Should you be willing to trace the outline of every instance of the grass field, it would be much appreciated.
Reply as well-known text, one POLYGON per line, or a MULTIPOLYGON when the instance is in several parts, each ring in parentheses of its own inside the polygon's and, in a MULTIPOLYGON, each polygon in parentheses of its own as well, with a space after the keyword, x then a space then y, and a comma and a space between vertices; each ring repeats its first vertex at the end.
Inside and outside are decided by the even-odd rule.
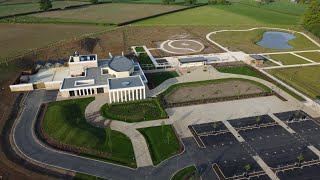
POLYGON ((318 52, 311 52, 297 53, 297 54, 307 58, 316 62, 320 62, 320 51, 318 52))
MULTIPOLYGON (((39 11, 39 3, 29 3, 27 4, 23 4, 5 5, 1 5, 0 3, 0 17, 14 14, 24 13, 36 11, 39 11)), ((63 8, 69 6, 75 5, 88 4, 88 2, 72 1, 53 1, 52 4, 53 8, 63 8)))
POLYGON ((200 178, 197 171, 196 167, 193 165, 191 166, 189 166, 182 169, 175 174, 174 175, 171 179, 172 180, 180 180, 193 179, 197 180, 200 179, 200 178))
POLYGON ((276 61, 280 62, 284 65, 302 64, 305 64, 310 63, 310 62, 296 56, 291 54, 273 54, 275 55, 271 55, 271 58, 276 61))
POLYGON ((319 81, 320 77, 320 66, 308 66, 306 67, 287 68, 275 69, 271 69, 266 71, 270 73, 281 80, 292 86, 301 92, 314 99, 320 99, 320 85, 319 81))
MULTIPOLYGON (((263 37, 264 32, 268 31, 267 29, 257 29, 259 30, 255 30, 243 32, 230 31, 226 32, 222 32, 215 34, 211 35, 210 38, 223 46, 228 48, 229 50, 238 51, 243 51, 247 53, 258 53, 271 52, 288 51, 288 50, 282 50, 265 48, 255 44, 260 41, 263 37), (225 37, 229 37, 230 38, 225 38, 225 37)), ((319 47, 318 47, 304 36, 300 34, 295 33, 296 38, 289 41, 289 44, 294 48, 289 50, 289 51, 299 50, 306 50, 319 49, 319 47)), ((274 31, 275 30, 271 30, 269 31, 274 31)))
POLYGON ((256 77, 262 79, 269 81, 274 84, 281 89, 289 94, 293 97, 300 101, 305 101, 305 99, 295 93, 283 86, 279 84, 272 80, 268 79, 267 78, 266 76, 261 73, 259 73, 251 68, 247 66, 242 66, 238 67, 226 67, 218 68, 217 70, 220 72, 226 73, 239 74, 256 77))
POLYGON ((158 101, 154 100, 146 100, 144 101, 128 102, 124 103, 110 104, 112 105, 106 104, 101 107, 101 114, 106 118, 110 118, 108 119, 123 121, 131 123, 132 122, 136 122, 154 120, 167 118, 167 114, 161 106, 158 101))
POLYGON ((234 27, 238 25, 260 26, 261 25, 296 25, 300 23, 300 17, 283 13, 267 10, 260 8, 237 3, 229 6, 224 5, 206 6, 188 10, 167 15, 150 19, 136 23, 136 25, 217 25, 215 26, 224 25, 231 25, 234 27))
POLYGON ((142 133, 146 140, 150 151, 154 166, 155 165, 157 165, 168 158, 180 152, 181 148, 179 141, 175 134, 172 126, 170 125, 165 125, 161 126, 151 127, 139 129, 137 130, 142 133))
POLYGON ((35 22, 38 17, 40 22, 49 21, 54 21, 57 23, 62 22, 66 22, 71 21, 69 22, 98 23, 117 24, 123 22, 129 21, 148 16, 154 15, 179 9, 184 8, 184 6, 178 6, 170 5, 172 6, 161 5, 139 4, 131 4, 114 3, 110 4, 102 4, 73 9, 58 11, 46 12, 30 15, 31 19, 35 22))
POLYGON ((35 48, 39 48, 52 43, 86 34, 100 31, 108 29, 109 27, 88 26, 78 25, 74 26, 66 25, 51 25, 29 24, 0 24, 0 63, 3 58, 20 54, 28 51, 35 48))
POLYGON ((64 144, 70 145, 76 147, 80 147, 94 150, 110 154, 106 157, 102 157, 96 154, 93 158, 97 158, 121 164, 128 166, 135 167, 134 154, 132 144, 129 138, 123 134, 119 132, 115 131, 111 131, 110 136, 105 129, 95 127, 87 123, 84 116, 84 112, 86 107, 95 98, 88 98, 84 99, 70 100, 65 101, 55 102, 50 103, 44 119, 43 128, 46 134, 55 140, 64 144), (112 144, 110 148, 109 143, 111 141, 112 144))
POLYGON ((292 15, 300 16, 304 14, 305 11, 308 6, 307 4, 297 3, 293 3, 287 0, 278 0, 271 3, 266 4, 262 5, 259 5, 257 1, 253 0, 242 0, 238 3, 240 3, 256 7, 258 7, 261 9, 267 10, 284 13, 292 15))
POLYGON ((176 71, 172 71, 168 72, 154 73, 152 73, 146 75, 148 79, 148 82, 153 86, 151 87, 156 87, 166 80, 172 78, 177 77, 179 76, 176 71))

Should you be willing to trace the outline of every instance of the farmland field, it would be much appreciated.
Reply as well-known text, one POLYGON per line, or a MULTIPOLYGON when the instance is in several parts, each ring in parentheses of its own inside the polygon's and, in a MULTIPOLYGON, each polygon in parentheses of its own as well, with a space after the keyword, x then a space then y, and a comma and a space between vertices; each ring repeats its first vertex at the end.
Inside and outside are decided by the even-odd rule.
POLYGON ((105 4, 95 5, 74 9, 58 11, 46 12, 37 14, 29 15, 32 17, 42 18, 47 18, 48 20, 53 19, 58 22, 60 21, 67 22, 65 21, 78 22, 113 23, 115 24, 149 16, 171 11, 179 9, 184 8, 184 6, 179 6, 171 5, 173 6, 160 5, 138 4, 116 4, 105 4))
POLYGON ((300 21, 300 17, 298 16, 267 10, 242 4, 236 4, 228 6, 223 5, 207 6, 201 7, 167 15, 150 19, 136 23, 136 25, 231 25, 235 26, 240 25, 248 25, 252 26, 265 25, 297 25, 300 21))
POLYGON ((25 24, 0 24, 0 34, 2 34, 0 37, 0 59, 10 56, 17 55, 19 54, 35 48, 39 48, 48 44, 66 39, 69 39, 84 34, 91 33, 104 30, 108 28, 108 27, 83 26, 55 25, 26 24, 25 24))
MULTIPOLYGON (((265 48, 255 44, 258 42, 262 39, 264 31, 265 32, 269 30, 263 29, 257 29, 259 30, 255 30, 243 32, 230 31, 228 32, 221 32, 210 36, 211 39, 233 51, 243 51, 247 53, 260 53, 280 51, 288 51, 288 50, 284 50, 265 48), (225 38, 225 37, 229 37, 230 38, 225 38)), ((289 51, 298 50, 304 50, 319 49, 319 47, 317 46, 305 37, 303 35, 295 33, 296 38, 289 41, 289 44, 294 48, 289 51)), ((275 30, 270 30, 273 31, 275 30)))
POLYGON ((281 80, 292 86, 298 90, 311 97, 315 99, 320 99, 320 85, 319 81, 320 77, 320 66, 308 66, 304 67, 286 68, 277 69, 273 69, 267 70, 267 71, 281 80))
MULTIPOLYGON (((39 11, 39 3, 29 3, 27 4, 16 4, 4 5, 0 4, 0 16, 5 16, 14 14, 31 12, 35 11, 39 11)), ((52 2, 53 8, 63 8, 69 6, 75 5, 88 4, 88 2, 70 1, 54 1, 56 2, 52 2)))

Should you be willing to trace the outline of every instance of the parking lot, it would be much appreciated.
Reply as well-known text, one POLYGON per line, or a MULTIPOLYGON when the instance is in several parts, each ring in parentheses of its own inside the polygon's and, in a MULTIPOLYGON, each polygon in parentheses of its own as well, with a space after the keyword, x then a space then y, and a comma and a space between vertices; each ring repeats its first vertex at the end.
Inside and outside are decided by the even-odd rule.
POLYGON ((313 177, 319 178, 320 163, 319 156, 308 147, 312 145, 318 149, 320 148, 320 125, 312 119, 309 115, 301 111, 291 111, 289 112, 278 113, 274 115, 295 131, 295 133, 290 133, 268 115, 257 116, 238 119, 227 120, 236 131, 246 142, 239 142, 230 128, 226 127, 222 121, 213 123, 197 124, 191 126, 195 132, 194 136, 204 144, 206 150, 200 152, 213 153, 217 156, 210 156, 216 159, 208 159, 213 165, 213 170, 220 178, 225 179, 231 178, 234 179, 249 178, 250 180, 255 179, 271 179, 252 156, 259 156, 272 171, 281 179, 302 179, 297 177, 307 177, 305 179, 309 179, 313 177), (299 156, 304 157, 299 161, 299 156), (250 166, 249 170, 246 166, 250 166), (244 175, 248 172, 248 176, 244 175))

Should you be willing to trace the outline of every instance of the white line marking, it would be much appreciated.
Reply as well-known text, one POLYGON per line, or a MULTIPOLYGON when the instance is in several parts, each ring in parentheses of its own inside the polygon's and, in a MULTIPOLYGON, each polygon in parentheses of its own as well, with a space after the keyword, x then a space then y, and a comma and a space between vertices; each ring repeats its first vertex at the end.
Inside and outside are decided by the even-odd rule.
POLYGON ((253 156, 253 157, 259 165, 266 173, 272 180, 280 180, 277 176, 264 161, 258 156, 253 156))
POLYGON ((319 158, 320 160, 320 152, 317 148, 312 145, 307 147, 309 148, 309 149, 316 154, 319 158))

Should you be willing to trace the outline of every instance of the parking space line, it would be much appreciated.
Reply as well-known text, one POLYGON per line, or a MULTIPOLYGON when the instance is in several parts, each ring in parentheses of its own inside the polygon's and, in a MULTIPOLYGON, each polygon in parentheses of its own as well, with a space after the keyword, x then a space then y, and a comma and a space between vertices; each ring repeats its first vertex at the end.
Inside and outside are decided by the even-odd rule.
POLYGON ((223 122, 223 123, 229 130, 240 143, 242 142, 246 142, 245 141, 235 129, 228 121, 225 120, 221 122, 223 122))
POLYGON ((272 180, 280 180, 277 176, 270 168, 260 157, 261 156, 253 156, 253 157, 255 160, 259 165, 266 173, 272 180))
POLYGON ((320 158, 320 152, 317 148, 312 145, 308 146, 308 148, 313 152, 320 158))
POLYGON ((272 113, 268 113, 268 115, 276 121, 276 122, 290 133, 293 134, 296 132, 292 129, 282 121, 273 114, 272 113))

